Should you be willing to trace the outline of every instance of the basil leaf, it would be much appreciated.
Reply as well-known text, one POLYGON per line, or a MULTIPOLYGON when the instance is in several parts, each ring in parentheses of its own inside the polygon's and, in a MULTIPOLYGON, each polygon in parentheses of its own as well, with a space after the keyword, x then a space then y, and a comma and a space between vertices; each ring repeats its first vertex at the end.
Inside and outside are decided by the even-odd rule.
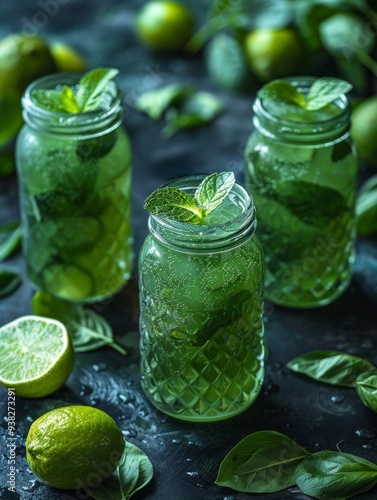
POLYGON ((343 80, 331 77, 324 77, 315 81, 310 88, 307 97, 306 109, 311 110, 318 110, 333 102, 342 95, 347 93, 352 89, 352 85, 350 83, 343 80))
POLYGON ((217 485, 229 487, 237 491, 252 493, 270 493, 279 491, 295 484, 295 472, 297 465, 310 453, 286 436, 274 431, 259 431, 244 438, 230 451, 221 463, 216 481, 217 485))
POLYGON ((234 92, 246 90, 250 86, 252 80, 246 59, 244 51, 240 43, 233 37, 224 33, 220 33, 214 37, 208 47, 206 55, 206 61, 208 72, 212 80, 221 88, 225 90, 234 92), (228 69, 225 72, 224 67, 228 69))
POLYGON ((215 173, 206 177, 197 188, 194 197, 197 203, 206 215, 210 213, 218 207, 229 194, 235 183, 235 177, 233 172, 224 172, 222 173, 215 173))
POLYGON ((357 197, 356 204, 357 233, 363 236, 368 236, 377 231, 377 174, 368 180, 362 187, 357 197))
POLYGON ((295 358, 288 363, 286 367, 295 372, 300 373, 319 381, 334 385, 338 385, 348 387, 354 387, 358 376, 363 373, 370 370, 376 369, 371 363, 366 360, 359 357, 336 351, 312 351, 295 358))
POLYGON ((0 226, 0 262, 6 259, 15 253, 20 247, 21 242, 22 230, 19 222, 11 222, 0 226))
POLYGON ((67 86, 63 86, 61 93, 61 105, 63 110, 69 113, 78 113, 81 111, 76 99, 74 92, 72 88, 67 86))
POLYGON ((291 105, 300 107, 304 108, 306 103, 305 96, 300 92, 291 84, 285 81, 281 80, 276 80, 265 85, 258 91, 258 95, 261 99, 265 99, 269 101, 275 101, 279 103, 279 105, 291 105))
POLYGON ((94 489, 86 487, 85 490, 91 497, 97 500, 127 500, 133 496, 139 490, 149 483, 153 476, 153 468, 152 464, 144 452, 132 443, 126 442, 123 454, 115 471, 111 476, 103 481, 99 487, 94 489))
POLYGON ((160 119, 167 109, 172 105, 181 101, 186 97, 194 93, 195 89, 191 86, 182 84, 173 84, 151 91, 147 92, 140 96, 136 102, 136 108, 140 111, 145 112, 151 119, 156 120, 160 119))
POLYGON ((98 108, 109 81, 115 77, 120 72, 116 69, 110 68, 97 68, 85 74, 79 81, 76 97, 77 102, 79 107, 82 112, 89 112, 98 108))
POLYGON ((33 313, 36 315, 48 317, 59 320, 64 323, 71 337, 74 348, 76 352, 85 352, 97 349, 104 346, 108 346, 113 348, 122 354, 127 354, 126 350, 114 341, 112 328, 103 317, 91 310, 85 309, 81 306, 62 299, 57 298, 43 291, 39 291, 33 296, 31 304, 33 313))
POLYGON ((211 94, 206 92, 197 92, 184 100, 178 110, 171 110, 166 117, 168 122, 162 131, 162 136, 165 138, 169 138, 180 130, 190 128, 201 126, 209 123, 223 111, 223 105, 221 101, 211 94))
POLYGON ((36 89, 38 90, 33 90, 31 94, 32 100, 34 102, 39 106, 53 112, 63 112, 65 111, 62 104, 62 100, 61 93, 56 90, 50 90, 36 89))
POLYGON ((377 369, 363 373, 358 376, 356 380, 356 389, 359 396, 362 401, 368 408, 377 413, 377 369))
POLYGON ((377 465, 359 457, 346 453, 327 451, 322 451, 305 458, 297 467, 295 477, 296 482, 299 487, 305 494, 321 500, 343 500, 367 491, 371 489, 377 482, 377 465))
POLYGON ((187 222, 193 224, 198 224, 201 220, 202 216, 200 208, 196 204, 194 198, 178 188, 170 187, 163 187, 153 192, 146 200, 143 208, 153 215, 173 219, 182 222, 187 222))
POLYGON ((0 297, 4 297, 11 294, 20 285, 22 280, 20 274, 14 271, 8 269, 0 268, 0 297))

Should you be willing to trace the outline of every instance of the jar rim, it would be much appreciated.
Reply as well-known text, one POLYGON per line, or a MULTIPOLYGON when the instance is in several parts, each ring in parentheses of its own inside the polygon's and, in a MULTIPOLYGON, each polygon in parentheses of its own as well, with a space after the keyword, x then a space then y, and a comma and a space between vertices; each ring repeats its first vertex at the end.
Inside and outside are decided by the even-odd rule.
MULTIPOLYGON (((237 183, 235 183, 229 195, 237 196, 242 205, 242 212, 232 219, 219 223, 200 225, 183 222, 168 218, 150 214, 148 222, 149 228, 153 236, 161 242, 180 247, 190 248, 199 247, 201 244, 215 248, 229 245, 233 246, 234 242, 242 239, 245 235, 250 236, 254 233, 256 225, 256 212, 252 196, 248 193, 244 187, 237 183)), ((196 174, 176 178, 169 181, 160 187, 185 187, 186 190, 196 188, 207 175, 203 174, 196 174)))
MULTIPOLYGON (((23 108, 23 113, 26 123, 33 125, 37 125, 38 128, 53 129, 57 127, 60 131, 68 126, 73 128, 82 129, 95 125, 99 127, 113 121, 114 116, 121 119, 122 111, 122 96, 120 88, 114 80, 107 83, 107 90, 111 98, 111 102, 109 108, 100 108, 92 111, 76 113, 71 113, 49 110, 38 105, 32 97, 32 91, 41 89, 52 90, 62 85, 75 86, 83 75, 83 73, 62 72, 44 76, 35 80, 27 86, 21 99, 23 108)), ((115 126, 119 125, 120 119, 115 126)))
MULTIPOLYGON (((325 138, 339 137, 346 133, 348 135, 350 125, 351 107, 349 97, 345 94, 341 94, 333 103, 339 109, 339 113, 328 118, 319 119, 311 121, 302 121, 280 117, 265 106, 266 99, 256 96, 253 106, 254 116, 253 120, 255 127, 265 135, 272 137, 282 137, 295 142, 295 140, 307 140, 310 142, 325 138)), ((291 83, 297 88, 301 88, 308 89, 311 84, 315 82, 318 78, 307 76, 294 76, 278 79, 291 83)))

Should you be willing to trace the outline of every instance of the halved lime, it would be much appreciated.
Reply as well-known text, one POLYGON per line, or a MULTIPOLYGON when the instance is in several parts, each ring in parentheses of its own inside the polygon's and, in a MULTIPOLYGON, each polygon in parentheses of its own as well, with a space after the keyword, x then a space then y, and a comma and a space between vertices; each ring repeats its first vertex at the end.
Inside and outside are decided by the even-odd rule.
POLYGON ((14 388, 17 396, 33 398, 44 397, 54 392, 62 386, 70 375, 74 365, 74 353, 71 341, 64 325, 60 322, 52 319, 35 316, 23 316, 0 328, 0 384, 10 388, 14 388))

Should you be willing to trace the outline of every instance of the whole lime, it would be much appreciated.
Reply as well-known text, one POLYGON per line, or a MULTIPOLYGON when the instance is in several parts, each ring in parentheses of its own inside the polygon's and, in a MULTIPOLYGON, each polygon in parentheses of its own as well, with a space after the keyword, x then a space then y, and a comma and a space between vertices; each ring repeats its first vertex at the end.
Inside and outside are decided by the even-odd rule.
POLYGON ((187 8, 179 3, 170 1, 157 0, 148 3, 141 9, 137 15, 136 24, 136 32, 140 40, 149 47, 158 51, 175 52, 182 50, 193 34, 195 22, 191 13, 187 8))
POLYGON ((351 135, 356 146, 359 157, 371 165, 377 167, 377 96, 372 96, 358 105, 352 113, 351 122, 351 135))
POLYGON ((276 78, 287 76, 294 74, 299 65, 304 53, 303 42, 297 32, 293 28, 276 29, 264 28, 250 32, 245 36, 244 43, 244 47, 247 59, 251 70, 261 82, 266 82, 276 78))
POLYGON ((4 91, 16 91, 21 94, 30 82, 38 78, 56 71, 55 63, 47 44, 41 37, 19 34, 12 34, 0 41, 0 93, 4 91))
POLYGON ((30 428, 26 441, 26 458, 31 469, 43 482, 50 486, 65 489, 74 489, 86 486, 94 487, 99 485, 103 479, 110 476, 115 469, 124 450, 124 440, 121 431, 113 419, 106 413, 98 409, 87 406, 68 406, 51 410, 34 421, 30 428))

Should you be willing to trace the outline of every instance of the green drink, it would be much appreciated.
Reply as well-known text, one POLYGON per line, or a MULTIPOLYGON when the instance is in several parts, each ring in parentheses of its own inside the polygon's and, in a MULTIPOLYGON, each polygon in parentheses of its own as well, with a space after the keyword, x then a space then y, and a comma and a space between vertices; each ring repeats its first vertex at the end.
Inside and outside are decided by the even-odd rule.
MULTIPOLYGON (((350 105, 345 95, 340 95, 335 101, 317 110, 288 107, 280 107, 264 98, 257 97, 254 107, 254 119, 255 131, 251 136, 246 149, 246 187, 253 195, 258 214, 258 233, 265 253, 266 263, 265 296, 277 304, 299 308, 314 307, 330 303, 346 290, 351 278, 351 269, 354 258, 355 229, 354 210, 357 163, 354 148, 349 135, 350 105)), ((294 79, 290 82, 306 94, 313 80, 294 79)))
MULTIPOLYGON (((263 256, 259 242, 254 234, 255 212, 252 201, 244 189, 235 184, 230 194, 215 211, 205 216, 199 226, 151 215, 149 225, 151 233, 145 240, 140 255, 140 313, 142 386, 151 402, 158 408, 171 416, 190 421, 213 421, 228 418, 241 412, 253 402, 259 393, 263 379, 263 360, 264 356, 262 311, 263 305, 263 256)), ((197 176, 180 179, 169 184, 192 194, 204 177, 197 176)))
POLYGON ((122 107, 120 91, 113 82, 109 83, 101 109, 85 113, 60 113, 41 108, 33 98, 33 91, 38 90, 54 89, 63 83, 73 88, 77 81, 77 76, 64 75, 64 82, 60 74, 38 80, 28 88, 23 99, 25 125, 18 138, 17 157, 21 209, 24 231, 24 250, 29 278, 38 287, 56 296, 73 301, 88 302, 104 298, 119 290, 130 275, 132 262, 130 214, 131 152, 128 138, 121 126, 122 107))

